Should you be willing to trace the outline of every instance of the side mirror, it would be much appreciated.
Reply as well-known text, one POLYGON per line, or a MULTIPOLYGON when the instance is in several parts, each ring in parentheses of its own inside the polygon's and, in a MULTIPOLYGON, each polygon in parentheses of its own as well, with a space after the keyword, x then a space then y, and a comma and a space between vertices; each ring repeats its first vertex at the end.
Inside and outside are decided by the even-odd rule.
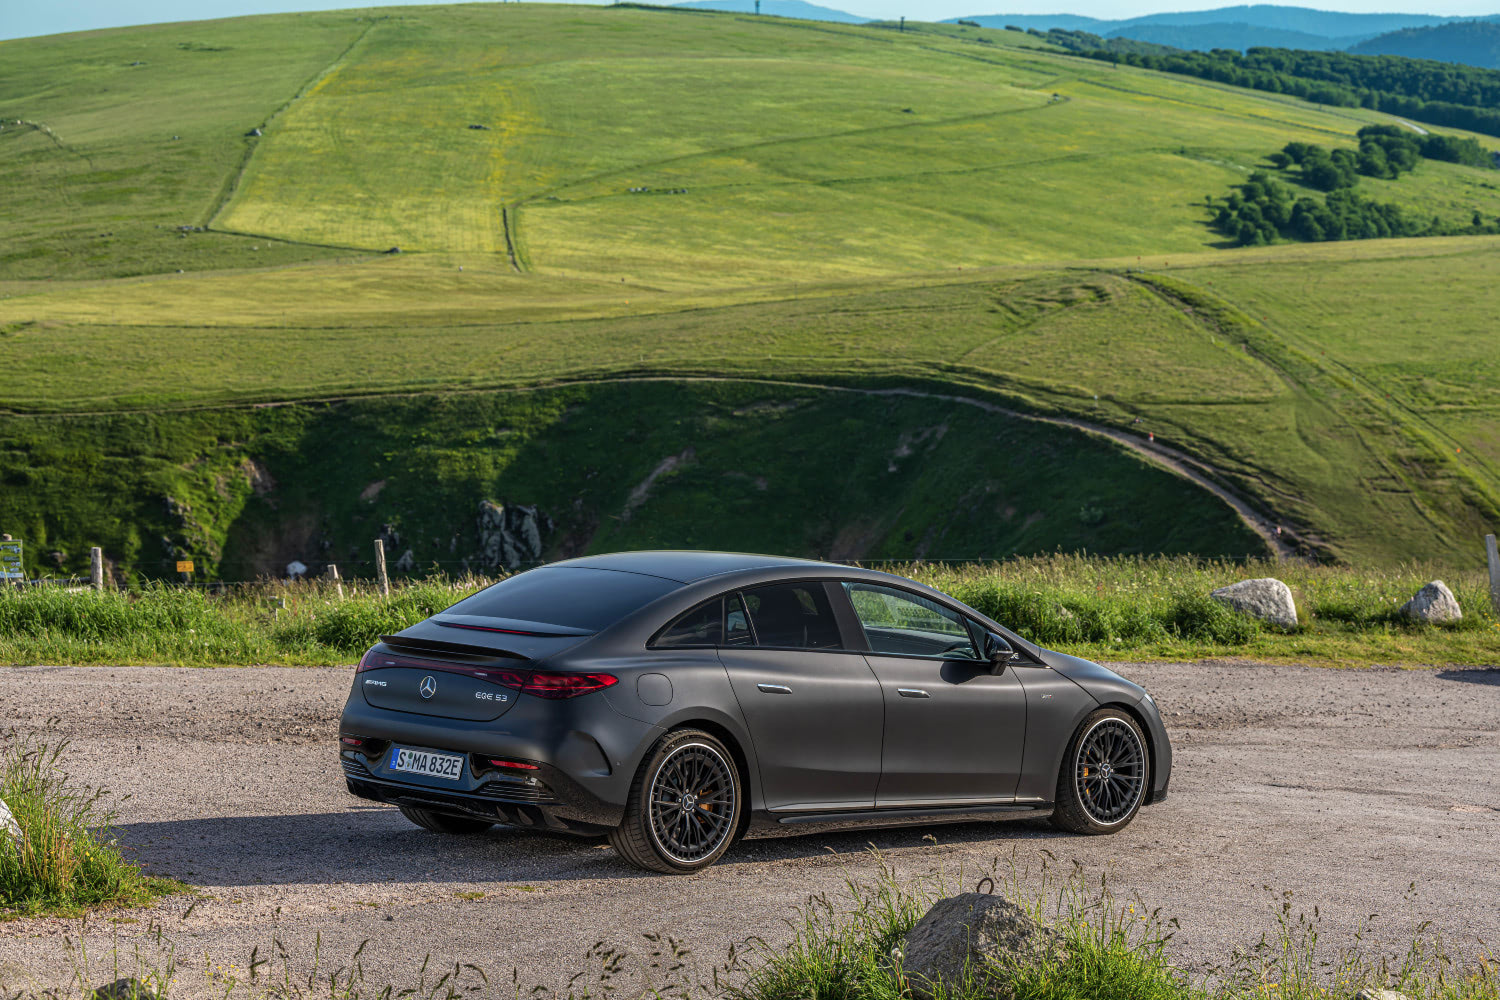
POLYGON ((995 633, 991 632, 986 634, 984 656, 990 662, 992 674, 1002 674, 1007 665, 1016 658, 1016 653, 1005 638, 995 633))

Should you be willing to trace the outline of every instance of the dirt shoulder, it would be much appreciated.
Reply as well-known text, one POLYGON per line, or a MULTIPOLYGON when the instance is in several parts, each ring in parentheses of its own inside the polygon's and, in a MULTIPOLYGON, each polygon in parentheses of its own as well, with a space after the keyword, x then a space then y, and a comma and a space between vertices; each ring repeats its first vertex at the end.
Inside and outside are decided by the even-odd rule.
MULTIPOLYGON (((873 876, 872 844, 904 874, 948 871, 969 885, 998 858, 1037 862, 1047 850, 1065 867, 1074 859, 1182 922, 1174 947, 1182 961, 1203 967, 1256 940, 1271 918, 1270 886, 1322 911, 1331 931, 1349 930, 1360 917, 1380 913, 1375 936, 1395 946, 1417 919, 1431 919, 1457 941, 1500 940, 1500 716, 1500 670, 1339 670, 1221 663, 1115 665, 1153 690, 1177 749, 1170 797, 1113 838, 1071 838, 1033 820, 743 842, 719 864, 695 876, 669 879, 629 869, 604 845, 498 827, 478 839, 446 838, 417 829, 391 809, 346 794, 334 751, 337 720, 351 678, 348 668, 5 668, 0 671, 0 718, 31 728, 54 716, 73 742, 67 758, 73 771, 122 794, 119 837, 152 872, 185 878, 207 894, 193 908, 184 897, 120 915, 128 924, 95 919, 85 936, 93 949, 132 942, 154 919, 188 952, 236 963, 277 935, 292 952, 348 956, 366 939, 370 974, 409 975, 424 959, 469 961, 531 982, 558 983, 580 968, 586 949, 601 938, 635 950, 645 933, 666 932, 688 942, 706 965, 751 935, 787 938, 785 919, 814 892, 840 893, 846 877, 873 876)), ((81 933, 78 921, 24 920, 0 924, 0 979, 55 981, 68 969, 64 939, 81 933)))

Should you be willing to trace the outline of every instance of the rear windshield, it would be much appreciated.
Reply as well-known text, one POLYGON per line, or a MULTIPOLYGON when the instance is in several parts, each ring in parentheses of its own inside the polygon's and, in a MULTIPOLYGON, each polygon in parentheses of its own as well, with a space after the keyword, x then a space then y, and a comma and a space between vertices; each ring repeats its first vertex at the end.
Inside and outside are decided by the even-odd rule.
POLYGON ((583 568, 545 567, 518 574, 473 595, 447 609, 446 613, 509 619, 599 631, 658 598, 681 586, 679 582, 633 573, 583 568))

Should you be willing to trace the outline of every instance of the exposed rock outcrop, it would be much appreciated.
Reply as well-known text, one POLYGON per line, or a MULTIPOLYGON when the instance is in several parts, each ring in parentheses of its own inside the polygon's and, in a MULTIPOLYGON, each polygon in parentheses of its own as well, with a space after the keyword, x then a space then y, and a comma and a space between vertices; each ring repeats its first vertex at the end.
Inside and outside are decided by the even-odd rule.
POLYGON ((544 538, 554 530, 553 520, 534 505, 498 504, 488 500, 481 501, 477 519, 482 561, 486 568, 514 570, 541 560, 544 546, 544 538))

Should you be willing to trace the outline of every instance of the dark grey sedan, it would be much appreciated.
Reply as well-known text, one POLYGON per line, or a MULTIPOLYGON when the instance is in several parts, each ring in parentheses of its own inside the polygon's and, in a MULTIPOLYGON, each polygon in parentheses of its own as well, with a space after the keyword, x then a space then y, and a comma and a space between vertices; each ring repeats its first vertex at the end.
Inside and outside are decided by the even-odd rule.
POLYGON ((362 657, 341 722, 341 761, 351 794, 396 805, 417 825, 447 834, 479 834, 495 823, 607 837, 627 861, 663 873, 691 872, 718 860, 737 836, 786 834, 837 825, 907 825, 1051 813, 1055 825, 1079 833, 1111 833, 1128 825, 1142 805, 1165 799, 1172 752, 1156 706, 1144 689, 1091 662, 1036 647, 980 613, 936 590, 897 576, 822 562, 715 552, 665 551, 625 553, 569 560, 517 574, 382 642, 362 657))

